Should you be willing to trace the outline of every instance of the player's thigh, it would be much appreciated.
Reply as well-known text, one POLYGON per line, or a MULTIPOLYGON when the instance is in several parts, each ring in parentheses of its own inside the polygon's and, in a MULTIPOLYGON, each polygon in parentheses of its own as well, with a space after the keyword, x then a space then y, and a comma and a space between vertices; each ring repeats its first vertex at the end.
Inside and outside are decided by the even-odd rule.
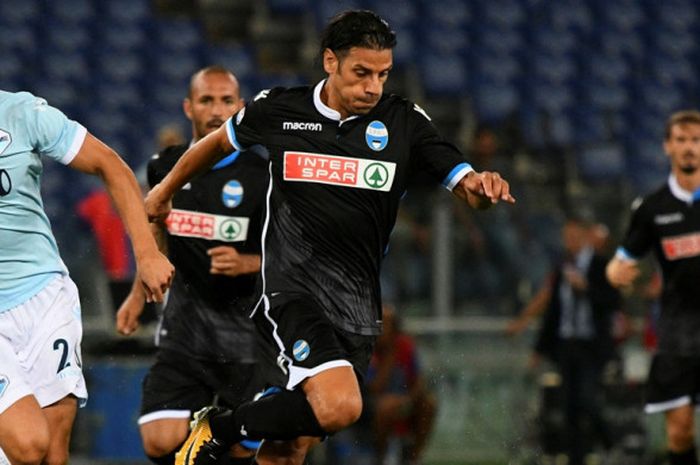
POLYGON ((43 408, 43 412, 49 425, 50 442, 46 458, 46 463, 53 464, 62 464, 67 463, 69 452, 69 447, 71 434, 78 406, 78 400, 73 396, 68 396, 51 405, 43 408))
POLYGON ((147 455, 156 457, 168 454, 173 451, 181 445, 187 437, 189 430, 189 418, 163 418, 165 419, 155 420, 141 424, 139 428, 145 450, 147 455))
POLYGON ((37 463, 42 460, 48 450, 50 437, 49 424, 36 399, 30 394, 17 400, 0 414, 0 446, 12 463, 37 463))

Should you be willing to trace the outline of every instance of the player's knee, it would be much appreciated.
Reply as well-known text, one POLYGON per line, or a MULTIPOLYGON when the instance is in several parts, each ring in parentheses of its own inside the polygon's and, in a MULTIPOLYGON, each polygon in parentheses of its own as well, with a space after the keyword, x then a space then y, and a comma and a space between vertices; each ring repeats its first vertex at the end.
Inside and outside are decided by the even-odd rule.
POLYGON ((362 410, 362 397, 358 394, 348 394, 334 395, 321 404, 318 408, 313 408, 320 426, 326 431, 330 433, 336 432, 345 428, 356 422, 360 417, 362 410))
POLYGON ((47 453, 46 457, 42 463, 42 465, 66 465, 68 462, 69 454, 67 449, 63 449, 59 450, 51 450, 47 453))
POLYGON ((48 452, 49 444, 49 438, 48 434, 36 434, 24 438, 20 438, 13 442, 11 454, 13 455, 12 463, 19 465, 40 465, 44 460, 48 452))
POLYGON ((694 440, 694 436, 692 424, 691 422, 675 422, 669 424, 667 433, 669 446, 670 449, 676 451, 684 451, 692 447, 694 440))
POLYGON ((143 436, 143 446, 145 454, 149 457, 156 457, 154 458, 165 456, 174 451, 178 446, 184 442, 185 438, 175 438, 163 437, 143 436))

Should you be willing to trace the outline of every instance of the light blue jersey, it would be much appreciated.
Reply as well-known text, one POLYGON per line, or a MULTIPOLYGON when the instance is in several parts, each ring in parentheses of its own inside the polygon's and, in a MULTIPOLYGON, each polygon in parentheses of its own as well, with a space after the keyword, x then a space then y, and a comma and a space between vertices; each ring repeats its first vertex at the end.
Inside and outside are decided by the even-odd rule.
POLYGON ((67 272, 59 254, 49 221, 44 210, 40 192, 40 182, 42 171, 41 156, 45 156, 64 164, 70 163, 80 150, 86 135, 86 129, 75 121, 70 120, 60 111, 48 105, 46 101, 26 92, 12 93, 0 91, 0 312, 13 308, 37 294, 55 275, 67 272))

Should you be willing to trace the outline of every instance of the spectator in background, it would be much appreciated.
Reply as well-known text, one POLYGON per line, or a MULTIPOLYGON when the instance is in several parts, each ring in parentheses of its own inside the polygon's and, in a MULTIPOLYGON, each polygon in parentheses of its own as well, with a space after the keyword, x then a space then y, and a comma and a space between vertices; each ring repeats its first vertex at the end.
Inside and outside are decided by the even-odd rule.
POLYGON ((408 442, 405 452, 409 464, 414 465, 419 463, 433 427, 437 405, 435 397, 428 389, 421 370, 415 340, 401 330, 399 319, 392 307, 385 305, 383 309, 384 326, 382 334, 378 337, 368 371, 367 392, 367 410, 374 428, 375 445, 378 465, 382 464, 386 455, 388 442, 393 437, 406 438, 408 442))
POLYGON ((545 313, 544 319, 531 361, 532 368, 538 364, 540 356, 546 356, 556 364, 561 378, 566 424, 566 448, 570 465, 582 465, 589 448, 584 424, 589 423, 597 434, 604 447, 609 448, 613 442, 602 414, 602 373, 606 363, 615 357, 613 326, 614 315, 621 307, 621 296, 605 279, 606 257, 597 254, 592 243, 591 224, 583 218, 569 217, 562 228, 563 259, 556 264, 547 280, 517 318, 508 325, 507 331, 511 334, 520 334, 536 316, 545 313))
POLYGON ((167 124, 160 128, 157 134, 157 142, 158 152, 168 147, 180 145, 186 143, 186 139, 183 135, 179 125, 175 124, 167 124))
POLYGON ((59 110, 27 92, 12 93, 0 91, 0 233, 0 404, 0 463, 7 459, 14 465, 64 464, 68 461, 70 436, 78 406, 87 403, 87 392, 81 366, 80 348, 82 337, 81 310, 78 292, 59 254, 58 247, 43 207, 40 190, 43 156, 55 160, 81 172, 99 177, 112 197, 131 239, 140 276, 139 285, 148 300, 161 301, 173 275, 172 265, 159 251, 147 223, 139 188, 133 173, 115 152, 92 135, 80 124, 68 118, 59 110))

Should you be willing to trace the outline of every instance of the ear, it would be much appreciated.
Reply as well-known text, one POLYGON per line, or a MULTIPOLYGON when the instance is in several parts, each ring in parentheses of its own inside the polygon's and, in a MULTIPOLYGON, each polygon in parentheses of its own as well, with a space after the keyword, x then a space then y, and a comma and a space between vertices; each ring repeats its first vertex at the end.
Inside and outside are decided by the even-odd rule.
POLYGON ((336 73, 339 65, 339 61, 337 55, 330 49, 326 48, 323 53, 323 64, 325 72, 330 75, 336 73))
POLYGON ((183 98, 183 111, 189 120, 192 120, 193 116, 192 115, 192 103, 190 99, 189 98, 185 98, 184 100, 183 98))
POLYGON ((670 152, 671 154, 670 148, 670 144, 669 139, 665 139, 663 143, 663 148, 666 155, 666 156, 670 157, 670 152))

